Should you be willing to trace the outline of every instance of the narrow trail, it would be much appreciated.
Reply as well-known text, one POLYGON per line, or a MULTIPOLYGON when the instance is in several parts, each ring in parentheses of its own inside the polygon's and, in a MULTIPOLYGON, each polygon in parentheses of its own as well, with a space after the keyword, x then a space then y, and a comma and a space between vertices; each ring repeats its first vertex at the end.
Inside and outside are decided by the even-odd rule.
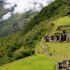
POLYGON ((41 40, 40 45, 43 50, 43 53, 47 55, 50 60, 56 64, 58 63, 54 60, 52 59, 51 58, 50 53, 48 51, 48 46, 43 42, 45 41, 41 40))
MULTIPOLYGON (((42 38, 40 42, 40 45, 43 50, 43 53, 47 55, 45 56, 49 56, 47 57, 56 64, 57 64, 57 62, 51 58, 50 53, 48 51, 48 45, 46 45, 46 44, 43 37, 42 38)), ((50 34, 54 28, 54 25, 53 28, 47 33, 44 34, 46 35, 50 35, 50 34)))
POLYGON ((42 53, 46 54, 46 57, 47 55, 49 60, 50 60, 56 65, 55 70, 59 70, 57 68, 57 62, 51 58, 50 54, 47 49, 48 49, 48 47, 44 42, 43 40, 43 42, 41 41, 40 45, 42 48, 44 52, 42 53))

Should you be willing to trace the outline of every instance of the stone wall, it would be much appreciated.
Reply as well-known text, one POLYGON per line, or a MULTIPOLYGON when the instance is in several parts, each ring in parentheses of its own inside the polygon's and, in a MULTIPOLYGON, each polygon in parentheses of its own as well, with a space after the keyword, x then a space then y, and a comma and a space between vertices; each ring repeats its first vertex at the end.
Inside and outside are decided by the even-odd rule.
POLYGON ((62 33, 55 33, 54 35, 50 36, 46 36, 44 37, 47 43, 48 42, 52 42, 50 41, 55 42, 70 42, 70 33, 66 33, 64 30, 62 33))

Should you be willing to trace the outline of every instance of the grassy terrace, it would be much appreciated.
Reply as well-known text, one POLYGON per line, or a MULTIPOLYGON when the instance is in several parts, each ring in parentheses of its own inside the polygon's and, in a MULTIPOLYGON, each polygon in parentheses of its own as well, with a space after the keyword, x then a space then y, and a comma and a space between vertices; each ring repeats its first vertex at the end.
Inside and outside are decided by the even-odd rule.
POLYGON ((50 42, 45 44, 49 45, 48 46, 48 52, 51 53, 52 53, 52 57, 50 57, 56 61, 56 62, 64 60, 70 59, 70 43, 64 43, 66 42, 62 43, 56 43, 50 42))
MULTIPOLYGON (((64 60, 67 59, 65 60, 70 59, 70 54, 69 56, 70 52, 70 43, 62 42, 64 43, 58 42, 53 43, 55 42, 48 42, 45 44, 49 47, 48 48, 49 53, 52 53, 53 57, 52 55, 52 59, 53 59, 58 62, 59 61, 64 60)), ((66 16, 66 17, 61 18, 53 22, 55 26, 54 27, 51 33, 49 34, 51 35, 57 32, 57 30, 56 30, 58 26, 66 25, 70 25, 70 17, 66 16)))
MULTIPOLYGON (((54 27, 51 33, 49 34, 52 35, 57 32, 61 32, 56 30, 58 27, 59 26, 66 25, 70 25, 70 17, 66 16, 66 17, 61 18, 53 22, 54 23, 54 27)), ((70 28, 66 28, 64 29, 68 29, 70 28)))
POLYGON ((40 54, 38 55, 36 55, 28 58, 22 59, 18 61, 13 62, 9 64, 5 65, 1 67, 0 66, 0 70, 55 70, 55 63, 52 63, 54 62, 50 60, 46 55, 40 54))
MULTIPOLYGON (((37 44, 37 49, 40 53, 41 52, 43 51, 42 47, 44 47, 48 53, 51 53, 53 55, 49 58, 55 61, 56 62, 58 62, 64 60, 70 59, 70 43, 64 42, 45 42, 44 38, 44 36, 39 44, 37 44), (40 47, 41 47, 41 48, 40 49, 40 47), (46 47, 47 47, 47 48, 46 49, 46 47)), ((66 16, 66 17, 61 18, 53 22, 54 23, 54 27, 52 31, 51 31, 49 35, 52 35, 58 31, 56 30, 58 26, 65 25, 70 25, 70 17, 66 16)))

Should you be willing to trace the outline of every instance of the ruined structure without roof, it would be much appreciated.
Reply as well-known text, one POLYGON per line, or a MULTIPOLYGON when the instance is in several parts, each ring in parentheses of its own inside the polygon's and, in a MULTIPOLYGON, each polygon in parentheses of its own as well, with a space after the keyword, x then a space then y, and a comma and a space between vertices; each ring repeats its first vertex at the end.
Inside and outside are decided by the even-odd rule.
POLYGON ((54 35, 50 36, 46 36, 44 37, 47 43, 48 42, 52 42, 50 41, 55 42, 70 42, 70 32, 61 31, 63 32, 59 33, 55 33, 54 35))
POLYGON ((70 70, 70 60, 65 60, 61 62, 59 62, 57 63, 56 70, 70 70))

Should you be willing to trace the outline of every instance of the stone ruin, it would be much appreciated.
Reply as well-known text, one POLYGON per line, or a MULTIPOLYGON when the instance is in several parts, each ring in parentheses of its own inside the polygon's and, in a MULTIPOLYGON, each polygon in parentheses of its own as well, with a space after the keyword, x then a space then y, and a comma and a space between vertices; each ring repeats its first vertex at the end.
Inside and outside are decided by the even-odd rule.
POLYGON ((55 30, 59 31, 63 30, 67 28, 67 30, 70 30, 70 25, 60 25, 62 26, 57 26, 59 27, 55 30))
POLYGON ((65 60, 61 62, 59 62, 57 63, 56 70, 70 70, 70 60, 65 60))
POLYGON ((60 33, 55 33, 54 35, 50 36, 44 36, 44 38, 46 41, 47 42, 70 42, 70 33, 68 31, 68 33, 64 30, 60 33))

